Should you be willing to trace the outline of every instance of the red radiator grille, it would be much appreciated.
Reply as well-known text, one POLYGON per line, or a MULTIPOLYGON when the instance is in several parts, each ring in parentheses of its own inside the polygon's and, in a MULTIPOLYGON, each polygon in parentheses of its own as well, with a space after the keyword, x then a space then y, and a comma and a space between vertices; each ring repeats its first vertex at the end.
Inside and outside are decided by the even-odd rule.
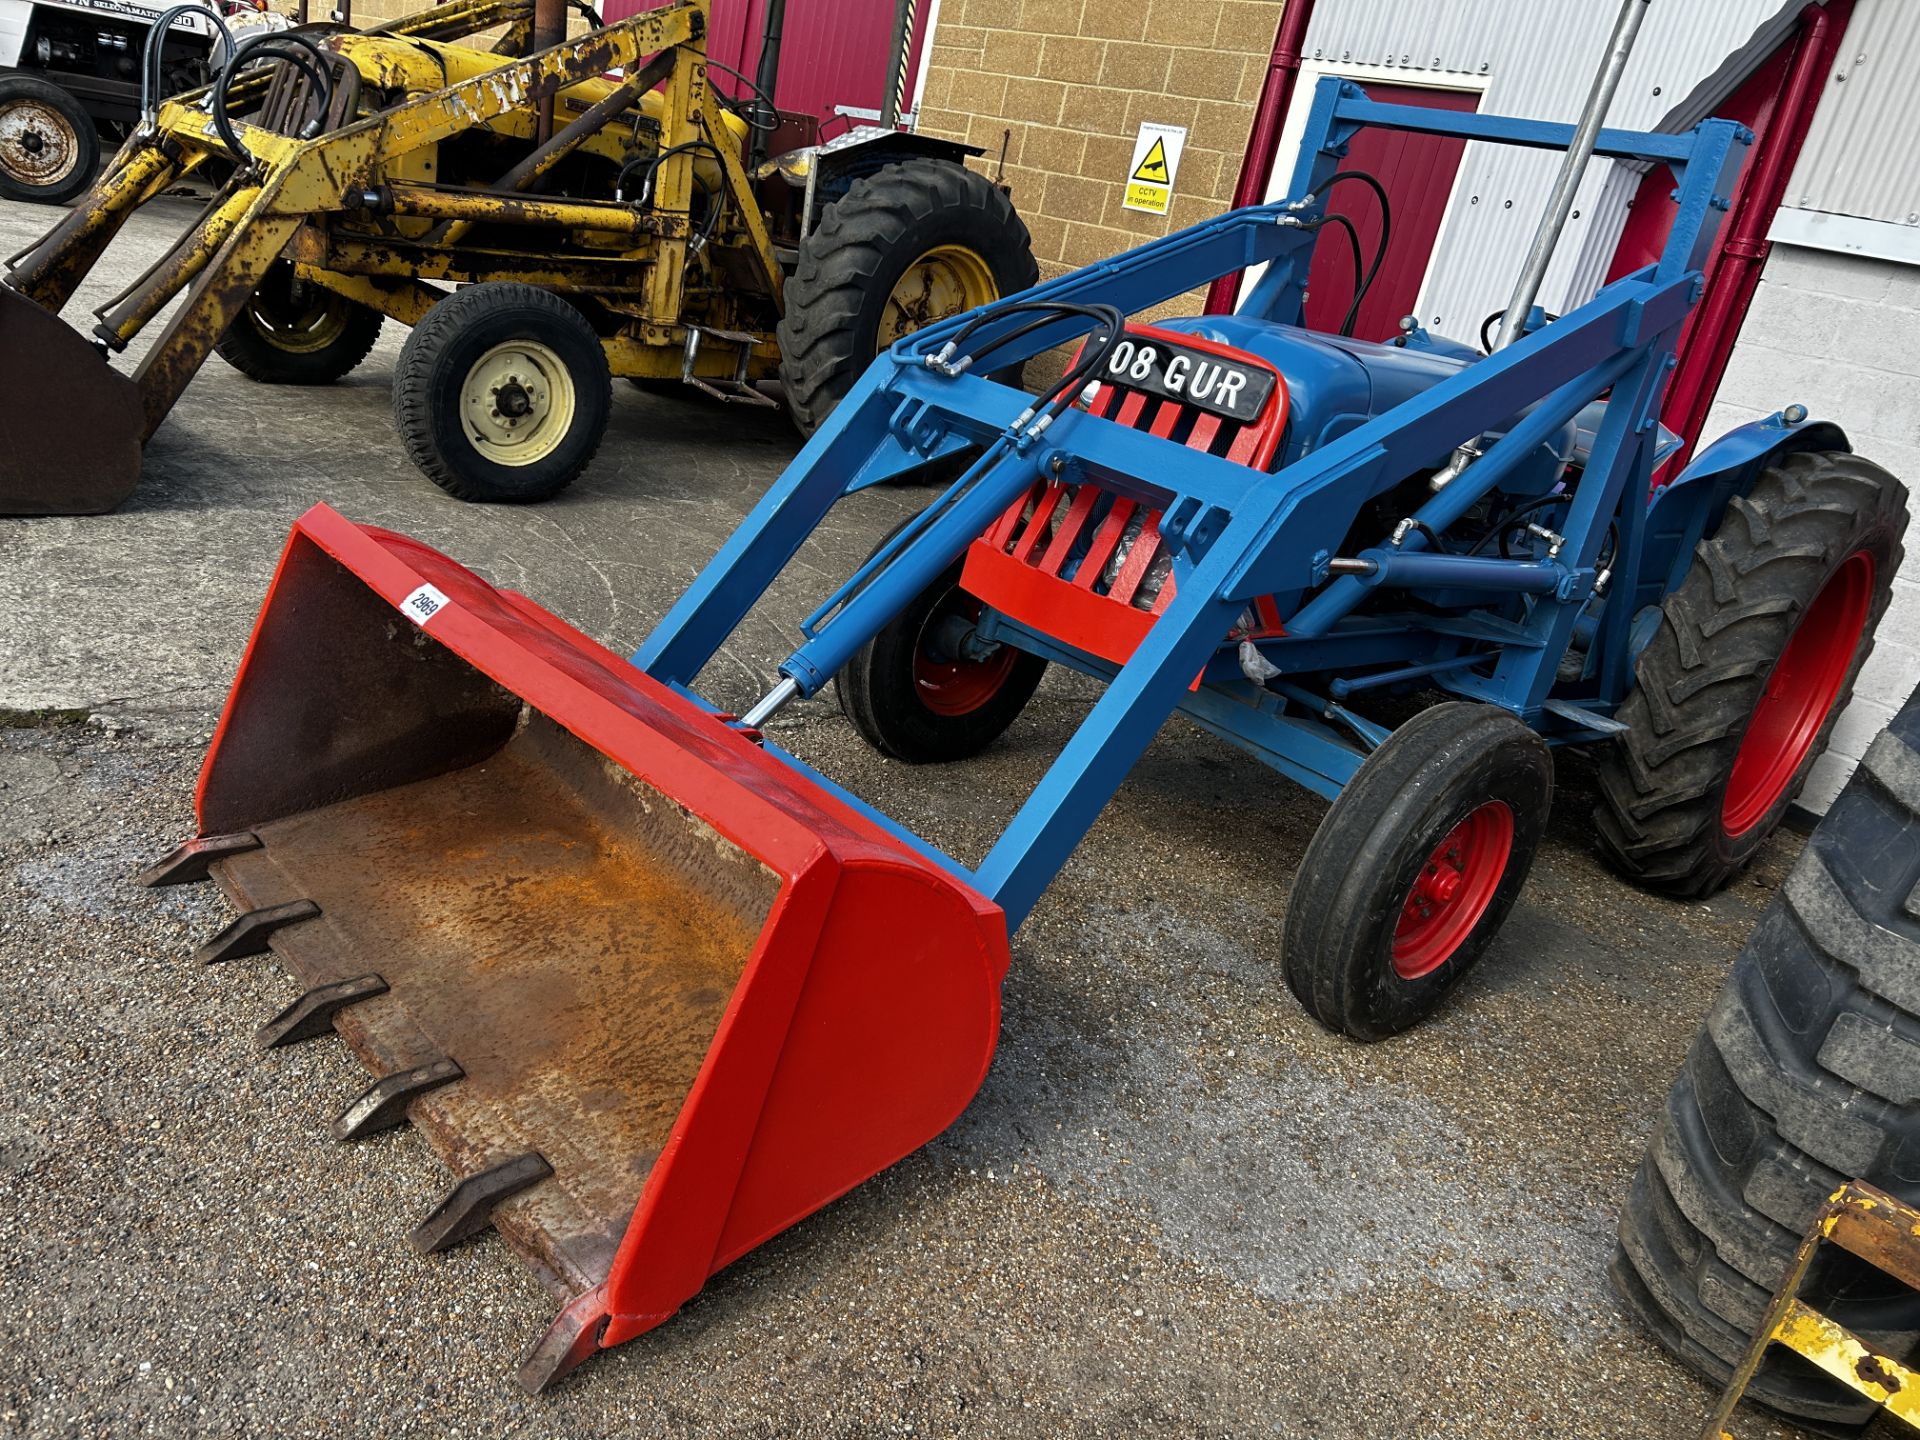
MULTIPOLYGON (((1123 664, 1175 594, 1170 554, 1159 533, 1160 511, 1092 485, 1039 482, 969 548, 961 585, 991 607, 1070 646, 1123 664)), ((1267 468, 1285 431, 1288 405, 1285 382, 1277 377, 1273 393, 1257 419, 1243 423, 1116 383, 1101 383, 1089 408, 1092 414, 1253 468, 1267 468)), ((1197 337, 1144 326, 1128 326, 1128 334, 1270 370, 1258 357, 1197 337)), ((1261 632, 1278 633, 1280 623, 1270 600, 1255 605, 1261 632)))

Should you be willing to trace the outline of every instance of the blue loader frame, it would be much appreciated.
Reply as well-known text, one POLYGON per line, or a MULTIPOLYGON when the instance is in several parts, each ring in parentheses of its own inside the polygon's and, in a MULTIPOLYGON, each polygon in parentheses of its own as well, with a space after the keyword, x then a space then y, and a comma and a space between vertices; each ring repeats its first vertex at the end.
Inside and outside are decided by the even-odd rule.
MULTIPOLYGON (((1694 543, 1767 461, 1785 449, 1845 448, 1844 437, 1793 412, 1735 431, 1646 504, 1659 444, 1658 404, 1751 132, 1713 119, 1682 135, 1602 129, 1596 154, 1666 163, 1679 178, 1677 215, 1659 261, 1606 286, 1588 303, 1265 473, 1071 408, 1049 427, 1033 420, 1029 393, 938 365, 943 346, 971 319, 981 342, 1016 331, 1031 311, 997 320, 991 306, 908 336, 877 361, 633 656, 635 665, 700 702, 692 682, 835 503, 854 491, 950 455, 979 452, 959 479, 810 616, 771 701, 814 693, 1042 476, 1092 484, 1159 509, 1174 559, 1176 595, 1125 665, 1110 665, 997 613, 984 617, 980 633, 1105 679, 1106 690, 976 869, 969 869, 769 743, 767 749, 999 903, 1016 929, 1170 715, 1177 711, 1322 796, 1334 797, 1390 732, 1346 707, 1356 693, 1417 682, 1507 709, 1552 743, 1594 741, 1621 727, 1611 715, 1628 693, 1649 610, 1683 575, 1694 543), (1525 471, 1584 411, 1598 421, 1557 543, 1509 557, 1435 552, 1427 543, 1525 471), (1374 544, 1340 557, 1362 505, 1441 465, 1462 443, 1494 435, 1484 454, 1374 544), (1256 685, 1225 638, 1248 604, 1273 595, 1286 631, 1259 644, 1278 677, 1256 685), (1399 593, 1406 607, 1369 604, 1377 591, 1399 593)), ((1233 211, 1027 291, 1017 300, 1109 305, 1131 315, 1245 267, 1267 267, 1233 323, 1296 325, 1328 182, 1356 131, 1369 126, 1552 150, 1570 146, 1572 125, 1375 103, 1353 84, 1329 78, 1317 89, 1288 200, 1233 211)), ((1071 341, 1094 326, 1063 316, 996 349, 995 369, 1071 341)))

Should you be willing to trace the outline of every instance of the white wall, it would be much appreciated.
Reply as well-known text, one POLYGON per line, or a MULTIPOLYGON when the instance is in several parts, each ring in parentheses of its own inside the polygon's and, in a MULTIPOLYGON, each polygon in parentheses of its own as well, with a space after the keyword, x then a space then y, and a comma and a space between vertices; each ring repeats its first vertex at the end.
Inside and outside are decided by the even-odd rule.
MULTIPOLYGON (((1920 266, 1775 243, 1704 432, 1705 439, 1797 401, 1818 418, 1834 420, 1846 430, 1855 451, 1892 471, 1912 489, 1920 491, 1920 266)), ((1907 534, 1907 559, 1895 579, 1893 600, 1877 631, 1877 645, 1826 755, 1818 762, 1800 803, 1822 814, 1874 736, 1920 682, 1920 525, 1907 534)))

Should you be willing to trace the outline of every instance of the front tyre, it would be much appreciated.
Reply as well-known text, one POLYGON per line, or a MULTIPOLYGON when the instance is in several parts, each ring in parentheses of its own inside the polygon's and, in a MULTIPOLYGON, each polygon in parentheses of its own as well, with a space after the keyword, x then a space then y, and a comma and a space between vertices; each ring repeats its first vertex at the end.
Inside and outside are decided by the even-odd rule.
POLYGON ((806 435, 820 427, 878 353, 913 331, 1030 287, 1039 278, 1029 233, 1004 192, 982 176, 949 161, 921 158, 894 164, 854 182, 801 245, 797 266, 785 285, 784 314, 777 331, 782 355, 780 374, 794 420, 806 435))
POLYGON ((1328 1028, 1360 1041, 1376 1041, 1410 1027, 1435 1009, 1484 951, 1516 900, 1546 827, 1553 786, 1552 763, 1545 743, 1519 719, 1495 706, 1445 701, 1405 722, 1363 762, 1318 826, 1294 881, 1282 939, 1283 965, 1288 984, 1307 1011, 1328 1028))
POLYGON ((883 753, 910 763, 938 763, 966 758, 981 751, 1009 727, 1031 699, 1045 671, 1046 661, 1009 644, 981 647, 972 634, 982 612, 982 603, 959 586, 964 561, 956 561, 858 651, 836 677, 836 692, 841 709, 868 743, 883 753))
POLYGON ((1905 488, 1882 468, 1847 452, 1811 452, 1787 456, 1761 472, 1748 495, 1733 498, 1715 534, 1699 543, 1685 580, 1663 601, 1660 625, 1636 663, 1636 687, 1616 714, 1629 727, 1601 754, 1596 824, 1601 854, 1621 873, 1651 888, 1690 898, 1712 893, 1740 871, 1779 824, 1826 744, 1872 646, 1875 628, 1888 603, 1907 519, 1905 488))
POLYGON ((71 93, 35 76, 15 74, 0 77, 0 197, 47 204, 64 204, 82 194, 90 185, 100 162, 100 140, 94 121, 71 93))
POLYGON ((576 308, 549 292, 528 285, 501 282, 471 285, 436 303, 410 335, 401 355, 394 388, 395 422, 411 460, 434 482, 459 500, 527 504, 548 499, 570 484, 593 458, 604 433, 611 407, 611 373, 597 334, 576 308))

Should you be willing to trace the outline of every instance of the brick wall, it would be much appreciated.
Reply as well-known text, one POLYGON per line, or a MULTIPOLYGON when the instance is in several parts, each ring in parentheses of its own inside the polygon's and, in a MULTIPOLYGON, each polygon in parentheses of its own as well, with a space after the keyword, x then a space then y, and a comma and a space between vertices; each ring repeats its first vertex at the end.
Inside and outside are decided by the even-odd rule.
MULTIPOLYGON (((1816 417, 1834 420, 1846 430, 1855 452, 1889 469, 1914 491, 1920 487, 1920 267, 1776 243, 1703 433, 1709 438, 1798 400, 1816 417)), ((1855 698, 1837 726, 1828 753, 1816 764, 1800 803, 1823 814, 1866 748, 1920 681, 1920 526, 1908 531, 1906 560, 1894 579, 1892 604, 1878 626, 1876 648, 1856 687, 1855 698)))
POLYGON ((1006 176, 1046 278, 1221 212, 1230 201, 1282 8, 1281 0, 942 0, 922 101, 922 130, 979 144, 989 151, 982 169, 997 174, 1004 141, 1006 176), (1121 198, 1136 136, 1143 121, 1184 126, 1189 132, 1167 217, 1122 209, 1121 198))

